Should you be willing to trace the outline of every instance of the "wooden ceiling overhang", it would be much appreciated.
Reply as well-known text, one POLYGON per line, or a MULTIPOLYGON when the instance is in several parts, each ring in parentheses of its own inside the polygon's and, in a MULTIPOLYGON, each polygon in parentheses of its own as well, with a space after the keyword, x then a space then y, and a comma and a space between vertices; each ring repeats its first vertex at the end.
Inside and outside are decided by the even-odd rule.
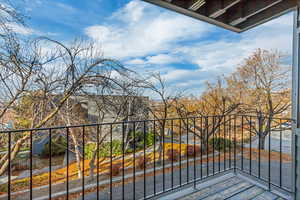
POLYGON ((145 1, 194 18, 203 21, 213 24, 232 31, 239 32, 243 32, 263 23, 280 16, 296 8, 300 0, 143 0, 145 1))

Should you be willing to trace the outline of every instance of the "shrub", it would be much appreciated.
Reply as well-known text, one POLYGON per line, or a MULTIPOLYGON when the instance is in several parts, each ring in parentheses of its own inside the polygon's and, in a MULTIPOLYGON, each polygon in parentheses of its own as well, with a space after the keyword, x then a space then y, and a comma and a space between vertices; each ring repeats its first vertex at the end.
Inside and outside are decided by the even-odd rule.
POLYGON ((1 185, 0 186, 0 192, 7 193, 8 191, 8 185, 7 184, 3 184, 1 185))
POLYGON ((209 140, 209 144, 212 148, 214 144, 214 150, 218 150, 225 151, 227 148, 232 147, 233 143, 231 140, 224 138, 212 138, 209 140))
MULTIPOLYGON (((65 152, 67 148, 67 141, 65 137, 59 136, 61 137, 53 138, 51 141, 51 156, 63 155, 65 152)), ((41 154, 42 157, 49 157, 49 143, 48 143, 44 145, 44 148, 41 154)))
MULTIPOLYGON (((109 157, 111 154, 111 144, 112 146, 112 152, 113 156, 117 156, 122 155, 122 142, 118 140, 113 140, 112 143, 108 142, 104 143, 105 144, 100 145, 99 152, 99 157, 109 157)), ((93 152, 96 148, 97 144, 95 143, 92 143, 85 145, 85 156, 87 159, 91 159, 93 154, 93 152)))
POLYGON ((146 142, 146 147, 152 146, 153 145, 156 138, 155 139, 155 134, 151 132, 148 132, 144 134, 144 132, 140 131, 136 131, 134 135, 134 132, 130 132, 129 134, 129 138, 131 142, 130 143, 130 147, 133 149, 135 145, 135 147, 138 151, 139 150, 144 148, 144 142, 146 142), (134 137, 135 135, 135 139, 134 137))
POLYGON ((152 132, 148 132, 146 135, 146 146, 148 147, 154 145, 154 142, 156 138, 155 134, 152 132))
POLYGON ((200 146, 196 145, 187 145, 186 154, 188 157, 192 157, 197 156, 195 155, 201 151, 200 146))
POLYGON ((121 168, 121 164, 119 163, 114 163, 116 164, 112 164, 111 173, 112 176, 116 176, 120 174, 121 168))
POLYGON ((141 156, 136 162, 136 166, 140 169, 144 169, 151 160, 149 157, 145 157, 144 159, 144 156, 141 156))
POLYGON ((166 155, 168 159, 168 160, 173 161, 178 161, 180 157, 180 154, 178 150, 176 149, 168 149, 166 153, 166 155))

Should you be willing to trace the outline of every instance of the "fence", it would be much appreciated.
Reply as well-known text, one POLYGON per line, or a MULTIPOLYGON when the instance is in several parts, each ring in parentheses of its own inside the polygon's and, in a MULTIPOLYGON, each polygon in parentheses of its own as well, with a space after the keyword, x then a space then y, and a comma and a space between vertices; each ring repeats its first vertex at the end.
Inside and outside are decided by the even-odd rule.
POLYGON ((19 130, 0 131, 1 144, 6 143, 2 149, 0 162, 4 165, 6 160, 7 169, 0 179, 0 199, 55 199, 60 198, 71 199, 79 197, 93 199, 148 199, 190 184, 194 185, 210 177, 229 172, 242 173, 250 176, 267 185, 270 189, 274 187, 285 192, 292 192, 292 184, 291 126, 292 120, 288 119, 238 115, 230 115, 226 116, 210 116, 136 121, 72 126, 19 130), (18 167, 22 156, 27 155, 28 160, 24 167, 18 167), (22 141, 19 153, 15 156, 15 148, 20 143, 16 141, 22 141))

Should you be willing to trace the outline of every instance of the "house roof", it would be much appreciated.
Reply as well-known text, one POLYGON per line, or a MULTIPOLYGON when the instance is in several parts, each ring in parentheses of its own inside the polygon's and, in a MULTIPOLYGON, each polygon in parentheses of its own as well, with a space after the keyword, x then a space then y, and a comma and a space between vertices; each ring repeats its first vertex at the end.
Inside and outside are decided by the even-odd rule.
POLYGON ((275 18, 295 9, 300 0, 143 0, 145 1, 177 12, 197 19, 203 21, 219 26, 232 31, 238 32, 242 32, 275 18))

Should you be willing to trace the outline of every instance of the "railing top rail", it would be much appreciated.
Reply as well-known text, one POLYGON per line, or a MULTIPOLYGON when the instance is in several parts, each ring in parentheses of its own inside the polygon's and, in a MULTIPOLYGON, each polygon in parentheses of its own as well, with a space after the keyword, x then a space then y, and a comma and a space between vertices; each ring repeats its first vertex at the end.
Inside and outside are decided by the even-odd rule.
MULTIPOLYGON (((76 125, 62 126, 44 127, 38 128, 20 129, 4 130, 0 130, 0 134, 7 133, 18 133, 22 132, 41 131, 52 130, 65 129, 72 128, 89 127, 106 126, 113 125, 117 125, 132 123, 139 123, 148 122, 161 121, 165 120, 166 121, 176 120, 189 119, 195 119, 219 117, 231 116, 240 117, 248 117, 257 118, 260 116, 253 115, 229 114, 231 115, 218 115, 198 116, 183 117, 160 119, 152 119, 140 120, 124 121, 110 122, 100 123, 82 124, 76 125)), ((272 117, 273 120, 285 120, 294 122, 295 120, 291 118, 284 118, 272 117)), ((263 118, 269 118, 271 117, 265 116, 261 116, 263 118)))

